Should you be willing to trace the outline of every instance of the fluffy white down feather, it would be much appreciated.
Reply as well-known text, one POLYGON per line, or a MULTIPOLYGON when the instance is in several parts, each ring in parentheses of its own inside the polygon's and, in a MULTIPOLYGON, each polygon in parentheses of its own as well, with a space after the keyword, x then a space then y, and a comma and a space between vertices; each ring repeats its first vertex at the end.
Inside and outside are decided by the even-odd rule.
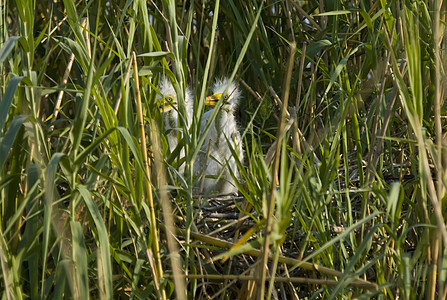
MULTIPOLYGON (((164 76, 160 81, 159 88, 159 92, 163 95, 164 99, 169 99, 174 107, 165 108, 163 112, 164 126, 165 131, 169 133, 167 135, 167 139, 169 146, 171 154, 178 145, 177 132, 180 130, 179 125, 181 124, 178 119, 179 115, 178 110, 178 105, 177 94, 171 82, 164 76)), ((188 86, 185 91, 185 104, 187 116, 186 115, 188 130, 192 121, 193 109, 193 98, 191 89, 188 86)), ((179 169, 181 175, 184 171, 184 164, 182 164, 179 169)), ((180 153, 180 158, 184 157, 184 150, 182 149, 180 153)))
MULTIPOLYGON (((236 161, 231 152, 230 147, 234 149, 237 154, 240 161, 242 162, 244 156, 241 138, 236 120, 234 114, 238 106, 240 98, 240 91, 234 82, 231 82, 222 97, 228 96, 228 100, 224 100, 221 107, 216 107, 219 111, 213 123, 210 128, 194 165, 194 175, 204 174, 203 194, 224 194, 237 193, 238 189, 230 172, 230 168, 237 179, 240 176, 237 168, 236 161), (210 157, 206 161, 206 155, 208 148, 208 144, 210 148, 210 157)), ((214 95, 224 93, 228 83, 228 78, 214 82, 213 91, 214 95)), ((201 133, 211 115, 213 110, 209 110, 203 116, 201 126, 201 133)), ((201 178, 199 177, 197 188, 200 186, 201 178)))

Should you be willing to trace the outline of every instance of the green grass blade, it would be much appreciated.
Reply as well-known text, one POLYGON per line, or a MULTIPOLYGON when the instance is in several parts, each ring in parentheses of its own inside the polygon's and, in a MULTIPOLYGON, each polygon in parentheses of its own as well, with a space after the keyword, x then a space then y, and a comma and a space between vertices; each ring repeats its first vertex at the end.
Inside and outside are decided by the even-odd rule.
POLYGON ((83 234, 83 230, 82 226, 79 222, 71 221, 70 225, 72 237, 73 249, 72 248, 73 256, 73 262, 76 267, 75 270, 77 285, 79 289, 79 295, 80 299, 89 299, 89 294, 88 271, 88 265, 86 252, 87 250, 85 246, 83 234))
POLYGON ((10 112, 10 108, 14 98, 14 95, 16 91, 18 85, 21 81, 23 77, 19 76, 14 76, 8 83, 5 93, 0 100, 0 130, 1 130, 6 122, 7 117, 9 112, 10 112))
POLYGON ((96 230, 98 247, 100 248, 101 257, 102 261, 102 273, 104 277, 102 278, 103 282, 98 282, 98 284, 105 286, 105 293, 104 297, 108 299, 113 299, 112 271, 111 260, 108 235, 107 229, 105 225, 102 217, 97 205, 94 201, 89 191, 82 185, 78 185, 77 189, 83 199, 94 222, 96 230))
POLYGON ((9 153, 18 133, 20 130, 23 124, 26 120, 29 117, 25 116, 21 115, 21 116, 16 117, 11 123, 6 132, 4 136, 0 138, 0 170, 3 170, 5 162, 6 162, 9 153))
POLYGON ((41 287, 41 297, 44 298, 45 284, 45 280, 47 271, 47 262, 49 247, 51 225, 53 220, 53 204, 56 200, 55 185, 54 185, 56 177, 57 170, 60 160, 67 156, 62 153, 55 153, 52 157, 48 164, 46 168, 44 179, 45 194, 44 209, 43 232, 42 253, 42 264, 41 287))
POLYGON ((3 64, 4 61, 12 50, 13 50, 15 45, 17 41, 20 37, 18 36, 10 36, 12 37, 8 37, 8 38, 1 48, 0 51, 0 65, 3 64))

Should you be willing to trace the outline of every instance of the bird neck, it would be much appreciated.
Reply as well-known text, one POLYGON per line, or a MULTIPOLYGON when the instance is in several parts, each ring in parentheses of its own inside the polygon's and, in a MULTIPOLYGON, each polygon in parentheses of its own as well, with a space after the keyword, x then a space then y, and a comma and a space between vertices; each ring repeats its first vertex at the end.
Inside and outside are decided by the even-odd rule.
POLYGON ((232 115, 235 107, 235 105, 230 103, 226 103, 222 105, 220 109, 221 111, 221 113, 225 113, 231 115, 232 115))
POLYGON ((221 107, 221 109, 217 115, 215 120, 216 128, 218 132, 226 131, 229 125, 233 124, 235 122, 233 112, 231 108, 231 107, 226 106, 228 107, 221 107))

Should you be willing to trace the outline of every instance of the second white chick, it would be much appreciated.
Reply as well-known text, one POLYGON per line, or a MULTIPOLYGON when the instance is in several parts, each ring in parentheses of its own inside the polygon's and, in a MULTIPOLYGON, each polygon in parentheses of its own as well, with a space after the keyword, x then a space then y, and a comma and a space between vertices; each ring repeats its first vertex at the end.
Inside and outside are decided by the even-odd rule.
MULTIPOLYGON (((177 132, 182 130, 178 127, 182 124, 179 119, 179 110, 177 93, 171 82, 165 77, 160 79, 159 91, 163 98, 159 107, 163 117, 165 130, 169 131, 167 135, 167 140, 169 145, 170 153, 174 151, 178 144, 177 132)), ((186 122, 189 130, 193 113, 193 97, 191 89, 188 86, 185 91, 185 96, 184 98, 186 110, 186 122)), ((179 172, 183 175, 184 167, 184 163, 179 168, 179 172)), ((180 159, 185 156, 183 147, 180 152, 180 159)))
MULTIPOLYGON (((244 156, 241 137, 234 114, 238 106, 241 94, 240 90, 234 82, 229 83, 227 78, 216 81, 213 87, 213 95, 206 98, 206 105, 216 105, 221 98, 223 98, 221 106, 206 112, 203 116, 201 126, 201 132, 203 132, 205 126, 213 111, 218 108, 218 112, 208 132, 194 166, 194 174, 202 174, 205 176, 203 186, 203 193, 208 194, 234 194, 239 191, 232 176, 230 170, 231 169, 235 177, 239 179, 239 173, 235 159, 231 152, 230 147, 232 147, 237 155, 239 160, 242 162, 244 156), (210 148, 208 161, 206 157, 208 149, 208 145, 210 148)), ((200 186, 201 178, 197 186, 200 186)))

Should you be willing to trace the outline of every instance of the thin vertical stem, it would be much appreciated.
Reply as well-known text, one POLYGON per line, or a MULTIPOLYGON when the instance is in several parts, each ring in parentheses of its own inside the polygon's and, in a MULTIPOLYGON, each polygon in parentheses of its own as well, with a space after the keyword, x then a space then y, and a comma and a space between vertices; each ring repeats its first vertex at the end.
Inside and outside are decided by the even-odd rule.
POLYGON ((154 207, 152 187, 150 180, 150 167, 148 159, 148 150, 146 146, 146 142, 144 126, 144 122, 139 84, 137 61, 135 52, 133 52, 132 56, 134 67, 134 77, 136 92, 136 98, 137 114, 139 125, 140 140, 145 171, 146 175, 145 177, 146 193, 150 214, 150 227, 152 238, 152 246, 155 258, 154 282, 158 292, 161 295, 162 299, 166 299, 166 295, 164 289, 160 287, 160 280, 163 276, 163 272, 160 254, 158 233, 156 224, 157 224, 155 211, 154 207))
MULTIPOLYGON (((437 193, 438 199, 442 200, 445 192, 443 177, 444 170, 442 162, 443 151, 442 146, 443 137, 442 136, 441 111, 442 104, 441 91, 441 61, 440 44, 442 41, 442 36, 440 33, 440 10, 442 6, 442 0, 435 0, 433 4, 434 17, 433 18, 433 38, 435 62, 435 76, 434 83, 435 87, 434 104, 435 131, 436 133, 436 148, 437 186, 437 193)), ((442 256, 443 252, 440 248, 442 238, 440 229, 438 228, 435 233, 433 245, 432 266, 433 269, 430 277, 429 292, 429 298, 434 300, 436 283, 436 277, 438 277, 438 294, 440 300, 444 292, 443 281, 446 280, 440 277, 443 272, 439 272, 442 268, 438 270, 438 260, 441 264, 442 258, 438 256, 442 256)), ((442 212, 442 201, 439 201, 439 208, 442 212)))
MULTIPOLYGON (((155 166, 157 170, 157 180, 160 191, 160 200, 162 208, 163 217, 163 221, 165 225, 165 229, 168 249, 169 249, 169 257, 171 262, 172 272, 174 280, 174 284, 177 300, 186 300, 186 290, 185 281, 183 277, 185 275, 182 269, 179 253, 175 237, 175 226, 171 204, 168 194, 165 169, 163 164, 162 147, 158 135, 154 133, 151 137, 155 162, 155 166)), ((151 132, 159 132, 152 121, 150 125, 151 129, 151 132)))
POLYGON ((283 97, 283 101, 280 124, 278 131, 278 138, 276 146, 275 159, 273 168, 271 192, 268 207, 266 221, 266 228, 263 247, 262 249, 261 262, 260 266, 261 270, 260 278, 258 278, 258 289, 259 287, 258 299, 264 299, 266 275, 269 252, 270 237, 272 230, 272 222, 275 203, 275 194, 274 192, 278 183, 278 176, 275 175, 278 173, 280 160, 282 142, 281 141, 283 137, 286 120, 287 111, 290 88, 290 84, 294 62, 294 57, 296 50, 296 44, 291 42, 290 49, 290 54, 284 87, 285 87, 282 97, 283 97))

